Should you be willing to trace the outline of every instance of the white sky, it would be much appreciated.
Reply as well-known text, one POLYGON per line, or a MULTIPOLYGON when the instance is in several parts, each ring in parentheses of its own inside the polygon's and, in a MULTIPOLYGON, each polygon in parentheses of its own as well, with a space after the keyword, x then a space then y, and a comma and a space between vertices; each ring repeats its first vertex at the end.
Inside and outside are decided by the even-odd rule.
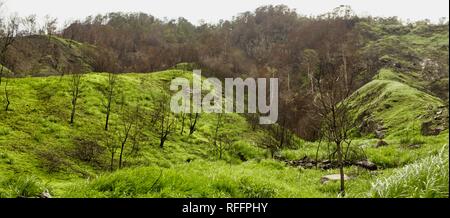
POLYGON ((184 17, 193 23, 198 24, 201 19, 206 21, 215 23, 221 19, 230 19, 239 13, 247 11, 252 11, 259 6, 271 4, 285 4, 291 8, 295 8, 298 13, 304 15, 316 15, 325 13, 340 5, 350 5, 358 15, 386 16, 397 16, 405 21, 409 20, 413 21, 425 19, 429 19, 434 22, 438 22, 441 17, 449 17, 449 0, 0 0, 6 3, 5 8, 8 13, 16 12, 21 16, 35 14, 41 18, 48 14, 59 19, 61 25, 64 21, 83 18, 89 15, 94 15, 100 13, 115 12, 119 11, 124 12, 142 12, 149 13, 159 18, 170 18, 184 17))

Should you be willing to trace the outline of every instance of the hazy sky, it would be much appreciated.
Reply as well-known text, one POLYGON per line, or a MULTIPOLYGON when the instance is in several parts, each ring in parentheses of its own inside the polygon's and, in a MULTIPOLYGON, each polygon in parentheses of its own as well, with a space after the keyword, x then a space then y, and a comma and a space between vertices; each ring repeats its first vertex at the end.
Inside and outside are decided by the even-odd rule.
POLYGON ((230 19, 239 13, 247 11, 252 11, 259 6, 271 4, 284 4, 292 8, 295 8, 298 13, 304 15, 317 15, 327 12, 340 5, 350 5, 358 15, 389 16, 397 16, 405 21, 409 19, 413 21, 427 18, 436 23, 441 17, 449 17, 449 0, 277 0, 162 0, 55 0, 0 0, 6 2, 6 12, 16 12, 21 16, 33 14, 43 17, 48 14, 59 19, 61 24, 67 20, 79 19, 94 14, 119 11, 126 12, 142 12, 149 13, 159 18, 171 18, 184 17, 197 25, 201 19, 210 22, 216 22, 222 19, 230 19))

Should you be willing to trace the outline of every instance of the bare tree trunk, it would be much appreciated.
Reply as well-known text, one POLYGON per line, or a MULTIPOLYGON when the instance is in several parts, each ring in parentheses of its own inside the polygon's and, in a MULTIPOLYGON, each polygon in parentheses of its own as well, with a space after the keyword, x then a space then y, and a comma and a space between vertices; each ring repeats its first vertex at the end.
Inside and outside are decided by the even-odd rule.
POLYGON ((9 110, 10 102, 8 87, 8 80, 6 80, 5 83, 5 90, 4 88, 5 94, 6 103, 5 107, 5 111, 8 111, 9 110))
POLYGON ((342 54, 343 62, 344 78, 345 88, 348 93, 349 87, 348 79, 347 64, 347 59, 346 57, 344 45, 342 45, 342 54))
POLYGON ((108 129, 109 120, 110 114, 111 104, 111 100, 108 100, 108 102, 106 114, 105 129, 106 132, 108 129))
POLYGON ((344 169, 343 156, 342 151, 341 142, 336 142, 337 148, 338 163, 339 167, 340 175, 340 192, 341 196, 345 196, 345 180, 344 169))
POLYGON ((184 128, 185 124, 186 112, 185 114, 183 111, 182 116, 181 130, 180 134, 183 135, 184 133, 184 128))
POLYGON ((311 93, 314 93, 314 79, 310 69, 310 65, 308 63, 307 72, 308 70, 308 75, 310 82, 311 86, 310 84, 311 88, 311 93))
POLYGON ((288 70, 287 80, 287 84, 288 82, 287 87, 288 91, 290 91, 290 73, 288 70))
POLYGON ((76 108, 77 102, 79 95, 80 91, 81 75, 73 75, 72 82, 72 109, 71 113, 70 124, 73 124, 76 112, 76 108))
POLYGON ((72 109, 71 113, 70 124, 73 124, 74 122, 74 118, 76 111, 76 99, 72 101, 72 109))
POLYGON ((105 127, 105 131, 107 131, 109 126, 109 121, 111 109, 112 102, 114 97, 114 90, 116 86, 117 79, 117 75, 113 73, 110 72, 108 75, 108 88, 106 94, 107 101, 106 105, 104 105, 106 109, 106 116, 105 127))
POLYGON ((113 171, 114 170, 114 166, 113 168, 114 164, 114 160, 115 152, 111 153, 110 170, 113 171))
POLYGON ((194 118, 192 118, 192 112, 190 115, 190 130, 189 135, 191 135, 195 132, 196 128, 197 120, 198 122, 199 113, 196 113, 194 118))
POLYGON ((160 148, 164 148, 164 144, 166 140, 166 137, 164 136, 160 138, 160 146, 159 144, 160 148))
POLYGON ((0 67, 0 86, 2 83, 2 79, 3 75, 4 67, 2 64, 0 67))
POLYGON ((120 154, 119 159, 119 169, 123 168, 122 167, 122 161, 124 148, 128 137, 127 135, 125 139, 123 140, 125 141, 122 141, 120 154))

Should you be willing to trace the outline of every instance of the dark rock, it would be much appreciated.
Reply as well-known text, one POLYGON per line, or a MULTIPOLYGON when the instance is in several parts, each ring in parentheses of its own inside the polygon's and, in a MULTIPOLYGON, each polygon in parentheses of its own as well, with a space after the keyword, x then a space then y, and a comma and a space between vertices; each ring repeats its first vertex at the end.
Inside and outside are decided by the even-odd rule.
POLYGON ((428 122, 423 122, 421 128, 421 134, 427 136, 432 136, 437 135, 444 130, 444 128, 440 126, 436 127, 433 127, 433 122, 431 121, 426 121, 428 122))
POLYGON ((364 168, 368 170, 377 170, 378 168, 375 164, 367 160, 362 160, 364 161, 359 161, 354 164, 360 167, 364 168))
POLYGON ((245 162, 246 160, 247 162, 247 159, 243 153, 240 152, 237 154, 240 160, 245 162))
POLYGON ((383 140, 379 140, 376 145, 377 149, 379 147, 387 146, 389 144, 383 140))

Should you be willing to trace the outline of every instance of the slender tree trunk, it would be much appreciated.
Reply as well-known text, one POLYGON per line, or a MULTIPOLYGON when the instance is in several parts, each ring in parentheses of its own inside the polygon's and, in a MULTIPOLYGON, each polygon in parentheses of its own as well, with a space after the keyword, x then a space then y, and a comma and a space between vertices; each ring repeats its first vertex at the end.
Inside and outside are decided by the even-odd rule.
POLYGON ((8 80, 6 80, 5 85, 5 90, 4 88, 5 94, 6 103, 5 107, 5 111, 8 111, 9 110, 10 102, 8 87, 8 80))
POLYGON ((73 124, 74 123, 74 119, 76 112, 76 107, 78 96, 78 89, 77 87, 73 97, 72 102, 72 108, 71 115, 70 124, 73 124))
POLYGON ((287 87, 288 91, 290 91, 290 72, 288 72, 287 79, 287 84, 288 82, 287 87))
POLYGON ((74 100, 72 104, 72 108, 71 115, 70 124, 73 124, 74 122, 74 118, 76 111, 76 100, 74 100))
MULTIPOLYGON (((191 135, 195 132, 196 128, 196 124, 198 119, 199 114, 197 113, 196 112, 195 117, 193 122, 193 124, 191 120, 190 131, 189 135, 191 135)), ((192 115, 193 114, 189 115, 192 116, 192 115)))
POLYGON ((114 170, 113 165, 114 167, 114 159, 115 153, 114 151, 111 155, 110 168, 111 172, 112 171, 114 170))
POLYGON ((307 72, 308 70, 308 75, 310 82, 311 89, 311 93, 314 93, 314 84, 313 80, 314 80, 313 76, 310 70, 310 66, 308 63, 307 72))
POLYGON ((184 130, 185 120, 186 115, 183 111, 182 118, 181 130, 180 134, 183 135, 184 134, 184 130))
POLYGON ((161 137, 160 140, 160 146, 159 144, 160 148, 164 148, 164 144, 166 140, 166 137, 164 136, 165 137, 161 137))
POLYGON ((122 142, 120 154, 119 159, 119 169, 123 168, 122 167, 122 161, 124 148, 126 141, 126 140, 123 142, 122 142))
POLYGON ((108 102, 106 114, 105 130, 106 132, 108 129, 109 120, 110 114, 111 104, 111 100, 109 97, 108 102))
POLYGON ((340 175, 340 192, 341 196, 345 196, 345 180, 344 169, 343 156, 342 151, 341 142, 336 142, 337 148, 337 152, 338 160, 340 175))
POLYGON ((348 93, 349 86, 348 88, 349 85, 348 80, 347 63, 347 59, 346 57, 344 45, 342 47, 342 52, 343 64, 344 76, 345 88, 348 93))
POLYGON ((2 64, 0 67, 0 86, 2 83, 2 79, 3 75, 4 67, 2 64))
POLYGON ((124 148, 129 136, 129 133, 132 127, 132 125, 130 125, 126 127, 125 132, 124 140, 122 141, 120 154, 119 161, 119 169, 123 168, 122 167, 122 161, 124 148))

